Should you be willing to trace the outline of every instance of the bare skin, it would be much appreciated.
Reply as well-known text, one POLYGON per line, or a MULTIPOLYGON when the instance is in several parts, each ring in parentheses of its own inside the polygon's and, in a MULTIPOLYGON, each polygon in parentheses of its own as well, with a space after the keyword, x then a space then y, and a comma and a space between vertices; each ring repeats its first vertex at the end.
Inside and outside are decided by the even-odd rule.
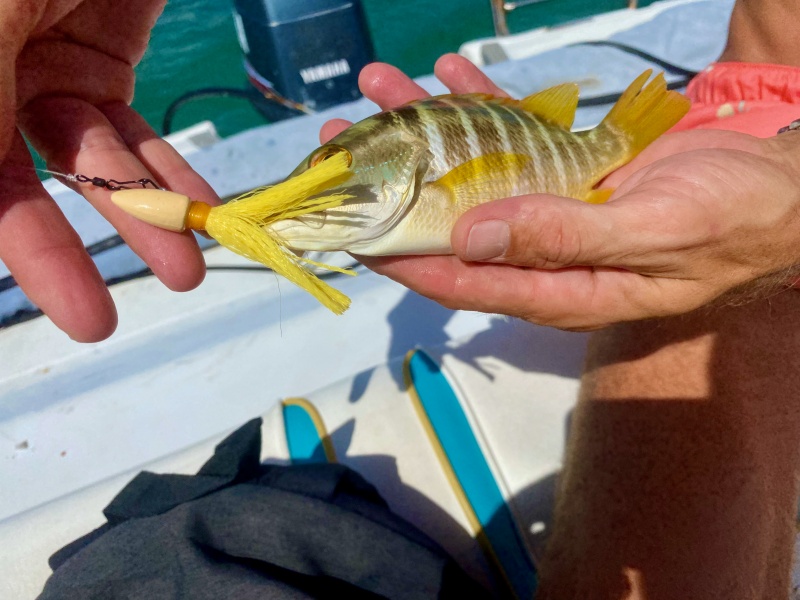
POLYGON ((790 292, 737 308, 702 310, 685 316, 613 326, 592 336, 580 401, 572 419, 572 437, 562 477, 553 533, 541 571, 540 599, 689 600, 697 599, 776 600, 788 598, 797 506, 798 440, 800 432, 800 405, 796 400, 800 374, 796 359, 800 343, 800 295, 790 292))
MULTIPOLYGON (((796 264, 795 205, 799 195, 794 164, 788 164, 781 144, 705 132, 703 136, 661 141, 609 182, 618 183, 642 167, 635 180, 625 182, 612 204, 600 208, 553 197, 532 197, 502 201, 473 210, 460 221, 452 236, 457 257, 400 258, 368 261, 376 269, 449 306, 510 314, 563 328, 592 329, 615 322, 685 312, 706 303, 738 285, 796 264), (477 225, 486 220, 502 220, 513 231, 506 252, 491 261, 472 262, 479 238, 477 225), (774 198, 784 198, 752 223, 750 208, 766 191, 774 198), (697 186, 707 187, 709 195, 687 207, 680 197, 697 186), (710 171, 727 174, 710 181, 710 171), (688 156, 687 149, 710 153, 688 156), (697 160, 709 167, 698 172, 697 160)), ((163 0, 140 0, 126 6, 126 35, 112 37, 119 7, 113 0, 11 0, 0 4, 0 173, 4 189, 0 204, 0 255, 25 291, 57 325, 78 341, 97 341, 110 335, 117 323, 111 298, 74 232, 32 174, 28 155, 14 126, 22 130, 56 170, 84 172, 119 178, 157 177, 163 185, 213 203, 217 196, 128 106, 133 90, 133 67, 143 54, 150 29, 163 5, 163 0)), ((109 202, 108 192, 86 186, 80 191, 108 219, 168 287, 175 290, 193 289, 203 278, 202 258, 191 237, 159 231, 124 215, 109 202)), ((388 106, 425 95, 425 91, 383 64, 366 69, 361 80, 365 92, 388 106)), ((478 89, 502 94, 489 80, 449 56, 436 67, 455 93, 478 89)), ((788 0, 780 10, 789 15, 788 0)))
MULTIPOLYGON (((789 134, 764 141, 732 132, 702 131, 666 136, 605 182, 618 190, 606 206, 591 206, 551 196, 531 196, 488 203, 465 214, 452 234, 455 257, 406 257, 368 260, 371 267, 448 306, 498 312, 571 329, 591 329, 626 320, 593 336, 560 492, 555 529, 541 572, 540 600, 633 600, 712 599, 746 600, 787 598, 798 492, 800 408, 794 398, 800 383, 800 294, 785 290, 784 276, 796 272, 800 243, 797 215, 800 207, 800 135, 789 134), (511 232, 509 248, 491 263, 470 261, 470 233, 477 222, 499 219, 508 222, 511 232), (761 299, 739 307, 700 308, 743 285, 761 299)), ((425 91, 388 65, 373 65, 362 74, 362 91, 385 109, 425 95, 425 91)), ((435 73, 454 92, 504 93, 463 60, 451 56, 439 60, 435 73)), ((747 43, 736 45, 747 21, 735 12, 727 58, 741 60, 766 59, 762 53, 744 54, 747 43)), ((348 124, 331 121, 321 133, 323 142, 348 124)))
MULTIPOLYGON (((796 400, 800 379, 797 357, 800 346, 800 293, 786 291, 740 307, 700 310, 682 317, 616 325, 593 336, 561 488, 554 533, 542 571, 541 600, 565 598, 647 600, 685 599, 776 600, 789 598, 800 468, 800 403, 796 400)), ((786 32, 787 23, 794 23, 800 4, 795 0, 766 4, 757 0, 738 1, 733 13, 728 44, 721 60, 799 65, 800 40, 786 32)), ((778 138, 787 156, 796 158, 799 149, 794 139, 778 138)))
MULTIPOLYGON (((117 179, 155 178, 166 186, 211 203, 219 202, 215 193, 168 144, 162 141, 129 105, 133 95, 133 67, 144 53, 152 27, 166 0, 135 0, 123 3, 112 0, 5 0, 0 5, 0 189, 0 256, 24 291, 55 323, 75 340, 87 342, 103 340, 114 331, 118 318, 110 295, 80 239, 38 181, 20 131, 26 135, 52 168, 62 172, 77 172, 117 179), (124 34, 119 34, 119 13, 124 9, 124 34)), ((193 289, 202 281, 205 272, 202 256, 193 238, 156 229, 124 214, 109 201, 109 191, 83 186, 78 190, 118 231, 168 288, 178 291, 193 289)))
MULTIPOLYGON (((447 306, 516 316, 536 323, 576 330, 596 329, 617 322, 685 313, 710 303, 731 290, 769 275, 793 271, 800 260, 797 232, 800 228, 800 133, 766 140, 726 131, 698 131, 665 136, 607 179, 604 185, 618 189, 606 205, 594 205, 548 195, 523 196, 484 204, 469 211, 458 222, 450 238, 456 256, 364 258, 366 265, 447 306), (508 248, 495 258, 475 260, 473 244, 480 243, 479 226, 486 221, 501 221, 510 231, 508 248)), ((425 91, 389 65, 374 64, 363 70, 360 83, 364 93, 385 109, 427 95, 425 91)), ((464 59, 453 55, 443 57, 436 66, 437 75, 455 93, 478 91, 506 95, 464 59)), ((348 124, 333 120, 320 133, 327 140, 348 124)))

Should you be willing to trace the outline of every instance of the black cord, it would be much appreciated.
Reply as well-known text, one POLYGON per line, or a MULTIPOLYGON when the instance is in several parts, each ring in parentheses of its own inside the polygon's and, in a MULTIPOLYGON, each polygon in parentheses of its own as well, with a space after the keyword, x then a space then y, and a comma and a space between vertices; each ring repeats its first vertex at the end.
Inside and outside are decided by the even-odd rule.
MULTIPOLYGON (((614 103, 621 97, 621 93, 612 93, 610 94, 580 99, 578 103, 579 108, 604 105, 614 103)), ((672 82, 668 82, 666 87, 671 90, 680 89, 686 86, 691 79, 687 77, 672 82)))
POLYGON ((608 40, 599 40, 595 41, 580 42, 573 44, 569 46, 586 46, 609 47, 614 48, 643 59, 660 67, 665 70, 677 75, 682 75, 689 78, 696 76, 699 72, 698 71, 690 70, 655 56, 635 47, 625 44, 608 40))
MULTIPOLYGON (((680 79, 667 83, 667 89, 672 90, 684 88, 699 72, 685 68, 655 56, 644 51, 629 45, 607 40, 599 40, 576 43, 568 45, 572 47, 583 46, 610 47, 635 56, 654 64, 673 74, 682 76, 680 79)), ((578 108, 606 105, 615 102, 622 96, 621 92, 579 99, 578 108)))
MULTIPOLYGON (((8 327, 43 316, 43 312, 37 308, 24 308, 18 310, 13 314, 6 317, 0 318, 0 329, 8 327)), ((206 270, 210 272, 218 271, 274 272, 264 265, 207 265, 206 270)), ((105 280, 107 287, 153 276, 154 274, 148 267, 138 271, 105 280)), ((332 279, 346 276, 345 274, 335 271, 329 271, 316 274, 321 279, 332 279)), ((6 283, 7 287, 1 290, 17 286, 11 275, 7 277, 0 281, 0 286, 6 283), (5 280, 11 280, 12 285, 8 286, 5 280)), ((358 261, 354 262, 344 268, 361 271, 364 267, 358 261)))
POLYGON ((165 136, 170 134, 172 130, 172 123, 177 110, 183 105, 190 101, 201 98, 220 97, 225 97, 242 98, 252 102, 263 100, 263 96, 253 89, 245 89, 218 87, 211 87, 194 90, 186 93, 179 97, 169 105, 165 112, 162 124, 162 135, 165 136))
MULTIPOLYGON (((116 234, 86 246, 85 248, 90 257, 103 252, 126 244, 122 237, 116 234)), ((18 285, 12 275, 8 275, 0 279, 0 293, 15 287, 18 285)))

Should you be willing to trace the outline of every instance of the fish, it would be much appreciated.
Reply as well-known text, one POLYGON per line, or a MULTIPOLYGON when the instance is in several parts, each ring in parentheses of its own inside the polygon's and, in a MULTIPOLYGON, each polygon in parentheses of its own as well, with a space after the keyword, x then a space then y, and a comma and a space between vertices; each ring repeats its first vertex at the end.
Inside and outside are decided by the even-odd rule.
POLYGON ((572 131, 580 93, 576 83, 563 83, 518 100, 482 94, 442 95, 415 101, 374 115, 355 124, 309 154, 282 183, 253 191, 222 206, 212 207, 175 192, 163 190, 123 190, 112 193, 112 201, 127 212, 151 224, 174 231, 202 230, 234 252, 263 264, 309 292, 332 311, 340 315, 350 304, 349 298, 317 277, 308 267, 313 265, 353 275, 349 270, 319 264, 305 257, 306 252, 342 250, 365 256, 453 254, 449 236, 457 219, 471 208, 497 199, 536 193, 554 194, 592 203, 606 202, 614 189, 598 187, 606 176, 632 159, 686 115, 691 102, 679 92, 669 90, 662 73, 653 77, 650 69, 634 79, 598 126, 586 131, 572 131))
POLYGON ((554 194, 597 204, 608 199, 613 190, 596 188, 607 175, 628 162, 687 113, 691 102, 678 92, 668 90, 662 73, 645 85, 653 73, 645 71, 631 83, 599 126, 587 131, 571 132, 579 97, 579 87, 573 83, 559 84, 519 101, 482 94, 444 95, 411 102, 360 121, 312 152, 289 177, 295 177, 337 155, 345 157, 352 175, 346 181, 323 192, 349 196, 340 206, 271 224, 269 230, 295 251, 325 251, 342 250, 366 256, 451 254, 450 234, 457 219, 472 207, 497 199, 536 193, 554 194))

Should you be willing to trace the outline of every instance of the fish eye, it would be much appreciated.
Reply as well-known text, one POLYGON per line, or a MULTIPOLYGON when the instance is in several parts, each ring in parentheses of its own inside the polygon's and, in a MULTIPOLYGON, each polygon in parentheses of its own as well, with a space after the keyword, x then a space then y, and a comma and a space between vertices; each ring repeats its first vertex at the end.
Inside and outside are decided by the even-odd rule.
POLYGON ((345 153, 348 168, 352 163, 352 156, 350 152, 342 146, 331 145, 320 148, 311 158, 309 162, 309 167, 314 167, 334 156, 345 153))

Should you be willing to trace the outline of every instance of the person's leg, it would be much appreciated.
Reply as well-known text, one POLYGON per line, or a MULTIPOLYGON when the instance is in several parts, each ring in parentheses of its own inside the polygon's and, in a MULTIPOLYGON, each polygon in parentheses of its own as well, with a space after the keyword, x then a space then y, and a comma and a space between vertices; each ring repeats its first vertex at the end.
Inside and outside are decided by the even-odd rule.
POLYGON ((591 343, 581 399, 576 408, 566 464, 561 483, 554 531, 541 570, 540 600, 686 600, 697 599, 754 600, 787 598, 797 506, 797 481, 800 444, 800 293, 788 292, 741 307, 710 309, 680 318, 621 325, 595 334, 591 343))

